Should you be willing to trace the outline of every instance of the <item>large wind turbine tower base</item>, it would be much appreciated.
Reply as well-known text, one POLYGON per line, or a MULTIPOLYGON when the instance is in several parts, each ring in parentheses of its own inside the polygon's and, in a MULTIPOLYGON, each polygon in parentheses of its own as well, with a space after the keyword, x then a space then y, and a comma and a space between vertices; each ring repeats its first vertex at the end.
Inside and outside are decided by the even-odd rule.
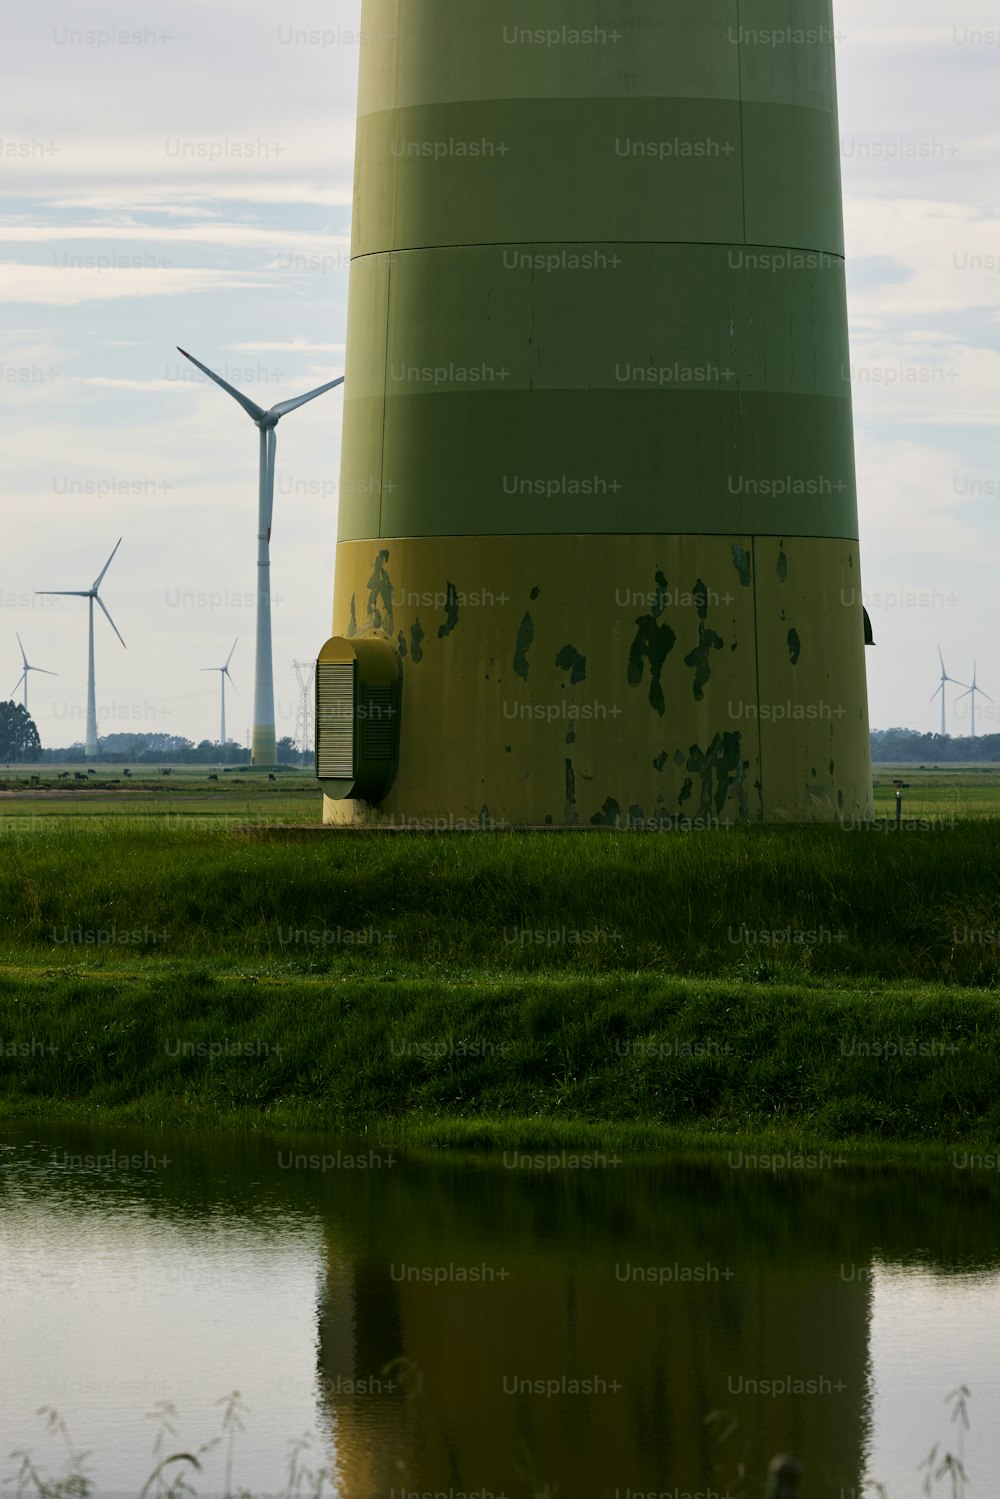
POLYGON ((342 544, 338 551, 336 633, 349 639, 381 637, 396 644, 405 670, 398 773, 380 805, 326 799, 325 820, 423 826, 644 824, 664 828, 872 816, 864 702, 863 631, 855 542, 811 538, 547 536, 431 539, 342 544), (817 696, 803 690, 803 681, 822 682, 817 696))
MULTIPOLYGON (((564 825, 864 819, 872 809, 832 0, 585 0, 489 0, 364 0, 333 633, 339 642, 377 637, 398 654, 402 675, 397 765, 366 804, 327 795, 325 818, 564 825)), ((351 654, 331 642, 331 665, 351 654)))

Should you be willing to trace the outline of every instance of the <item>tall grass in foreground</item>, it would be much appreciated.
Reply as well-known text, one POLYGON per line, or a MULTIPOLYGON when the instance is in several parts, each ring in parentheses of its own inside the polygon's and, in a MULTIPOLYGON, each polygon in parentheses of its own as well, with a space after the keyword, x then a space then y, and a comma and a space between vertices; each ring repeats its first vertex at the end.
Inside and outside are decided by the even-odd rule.
POLYGON ((1000 819, 900 833, 837 827, 754 827, 689 834, 596 833, 592 836, 487 833, 449 838, 315 835, 157 828, 123 819, 46 833, 6 834, 0 839, 0 964, 130 966, 196 959, 211 967, 268 973, 387 973, 397 975, 622 971, 746 977, 864 976, 996 987, 1000 970, 1000 819))
MULTIPOLYGON (((154 1465, 137 1498, 174 1499, 199 1495, 192 1482, 194 1474, 202 1471, 202 1458, 221 1444, 225 1443, 225 1499, 254 1499, 254 1490, 233 1486, 236 1434, 245 1430, 243 1419, 248 1411, 238 1391, 216 1402, 224 1407, 221 1433, 194 1451, 166 1451, 167 1438, 176 1439, 176 1408, 169 1402, 160 1402, 148 1416, 159 1422, 152 1453, 154 1465)), ((37 1413, 45 1418, 48 1431, 58 1433, 67 1448, 67 1470, 62 1478, 48 1479, 41 1474, 25 1449, 10 1454, 21 1463, 17 1474, 2 1481, 5 1487, 16 1483, 15 1499, 101 1499, 86 1471, 87 1454, 76 1450, 63 1419, 50 1407, 44 1407, 37 1413)), ((935 1443, 916 1471, 926 1470, 920 1493, 930 1497, 941 1483, 950 1488, 950 1499, 965 1499, 970 1480, 965 1470, 965 1434, 970 1428, 968 1412, 969 1388, 962 1384, 944 1398, 951 1407, 951 1420, 957 1427, 958 1455, 947 1451, 939 1457, 940 1443, 935 1443)), ((274 1496, 257 1495, 257 1499, 320 1499, 328 1492, 336 1495, 336 1475, 324 1465, 313 1469, 306 1464, 312 1438, 307 1435, 289 1442, 288 1475, 284 1487, 274 1496)), ((861 1492, 871 1489, 881 1499, 891 1499, 887 1488, 879 1482, 866 1483, 861 1492)), ((802 1499, 823 1499, 809 1487, 808 1478, 802 1499)), ((762 1491, 755 1486, 742 1492, 741 1499, 749 1499, 762 1491)), ((527 1469, 533 1468, 530 1453, 525 1454, 527 1469)), ((715 1412, 705 1419, 710 1426, 715 1419, 715 1412)))

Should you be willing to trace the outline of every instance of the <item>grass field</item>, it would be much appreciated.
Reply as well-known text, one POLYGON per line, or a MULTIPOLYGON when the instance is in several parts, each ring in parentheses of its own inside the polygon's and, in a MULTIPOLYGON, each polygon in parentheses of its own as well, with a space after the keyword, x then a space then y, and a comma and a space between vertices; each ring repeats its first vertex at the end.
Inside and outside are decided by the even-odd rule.
POLYGON ((143 776, 128 788, 54 780, 29 793, 24 775, 0 785, 0 1113, 368 1131, 454 1144, 598 1140, 630 1147, 759 1139, 891 1147, 991 1143, 1000 1133, 996 1007, 1000 936, 1000 771, 877 767, 880 822, 864 827, 741 828, 700 833, 489 833, 449 836, 307 832, 320 818, 320 796, 309 773, 207 779, 208 771, 143 776), (895 777, 906 781, 903 828, 894 828, 895 777))
MULTIPOLYGON (((270 782, 265 774, 238 768, 223 772, 210 766, 132 767, 130 777, 124 777, 124 767, 104 768, 90 776, 80 764, 0 769, 0 829, 7 830, 45 818, 97 818, 126 816, 171 822, 200 818, 285 823, 319 823, 322 816, 322 798, 312 771, 283 767, 270 782)), ((903 820, 1000 815, 1000 766, 967 766, 926 767, 878 765, 874 768, 875 816, 896 821, 895 779, 904 780, 903 820)))

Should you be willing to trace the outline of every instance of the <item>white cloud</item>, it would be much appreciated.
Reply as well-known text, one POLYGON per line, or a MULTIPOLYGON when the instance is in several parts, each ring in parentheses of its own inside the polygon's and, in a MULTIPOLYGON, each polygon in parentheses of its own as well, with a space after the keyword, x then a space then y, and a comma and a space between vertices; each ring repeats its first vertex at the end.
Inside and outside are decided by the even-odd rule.
POLYGON ((104 302, 127 298, 184 297, 196 292, 252 290, 268 287, 267 283, 239 273, 218 270, 187 268, 112 269, 106 270, 40 266, 4 261, 0 266, 0 302, 29 303, 66 307, 86 302, 104 302))
POLYGON ((946 559, 950 566, 959 567, 992 548, 994 539, 973 515, 977 503, 963 490, 964 466, 960 443, 952 452, 918 441, 898 440, 875 442, 861 438, 857 445, 858 484, 863 573, 873 569, 880 575, 898 576, 901 558, 922 555, 934 559, 946 559))
POLYGON ((324 185, 310 180, 276 178, 247 182, 231 182, 222 180, 200 189, 179 185, 154 189, 139 183, 116 184, 110 183, 86 192, 70 191, 52 198, 43 195, 40 200, 43 206, 56 209, 77 209, 149 211, 178 216, 196 216, 210 213, 212 203, 243 203, 334 207, 350 209, 353 201, 353 190, 348 180, 339 185, 324 185))
POLYGON ((346 352, 346 343, 314 343, 303 337, 292 341, 282 342, 251 342, 228 344, 227 348, 233 351, 262 352, 298 352, 309 353, 346 352))
MULTIPOLYGON (((129 223, 123 224, 11 225, 0 222, 0 243, 53 243, 64 244, 75 241, 101 241, 157 243, 166 247, 196 244, 243 248, 286 246, 311 254, 339 251, 349 247, 350 242, 347 236, 287 230, 279 226, 233 223, 209 223, 191 227, 177 228, 129 223)), ((121 252, 120 258, 127 259, 127 252, 121 252)))
POLYGON ((883 322, 894 316, 914 317, 987 308, 1000 311, 1000 215, 976 205, 896 198, 886 199, 852 196, 845 200, 845 222, 849 271, 852 278, 851 313, 883 322), (856 284, 862 268, 855 263, 868 259, 886 264, 887 273, 869 286, 856 284))

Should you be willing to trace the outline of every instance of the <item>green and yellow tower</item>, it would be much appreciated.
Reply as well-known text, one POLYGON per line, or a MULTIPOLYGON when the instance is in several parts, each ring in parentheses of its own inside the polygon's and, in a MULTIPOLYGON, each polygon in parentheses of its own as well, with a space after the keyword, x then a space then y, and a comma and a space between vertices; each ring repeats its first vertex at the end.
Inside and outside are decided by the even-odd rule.
POLYGON ((644 823, 655 826, 870 816, 871 788, 846 305, 833 23, 829 0, 364 0, 334 638, 320 660, 318 737, 328 822, 370 819, 415 825, 644 823), (361 692, 366 659, 392 688, 361 692), (392 733, 371 720, 376 710, 393 714, 392 733))

